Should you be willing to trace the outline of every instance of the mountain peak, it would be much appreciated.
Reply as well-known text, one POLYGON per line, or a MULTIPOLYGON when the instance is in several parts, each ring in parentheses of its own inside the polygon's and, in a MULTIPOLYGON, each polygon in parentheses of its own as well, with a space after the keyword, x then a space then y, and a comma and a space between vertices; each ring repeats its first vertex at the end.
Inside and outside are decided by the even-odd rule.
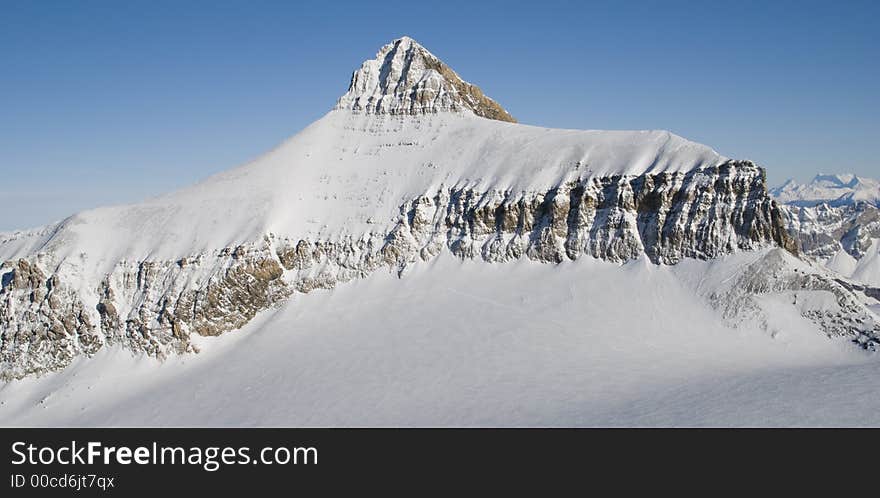
POLYGON ((366 61, 353 73, 348 91, 337 102, 336 108, 371 114, 414 115, 442 112, 471 112, 477 116, 501 121, 516 122, 514 118, 496 102, 487 96, 476 86, 465 81, 453 70, 419 43, 407 36, 402 36, 381 48, 374 59, 366 61))
POLYGON ((788 179, 783 185, 770 190, 770 194, 781 202, 799 206, 813 206, 823 203, 827 203, 833 206, 852 204, 861 201, 865 201, 880 206, 880 180, 860 177, 852 173, 832 174, 820 173, 813 177, 810 182, 803 184, 788 179))
POLYGON ((856 175, 850 173, 834 174, 828 174, 820 173, 815 176, 811 182, 811 184, 819 185, 820 184, 839 187, 854 187, 860 182, 856 175))

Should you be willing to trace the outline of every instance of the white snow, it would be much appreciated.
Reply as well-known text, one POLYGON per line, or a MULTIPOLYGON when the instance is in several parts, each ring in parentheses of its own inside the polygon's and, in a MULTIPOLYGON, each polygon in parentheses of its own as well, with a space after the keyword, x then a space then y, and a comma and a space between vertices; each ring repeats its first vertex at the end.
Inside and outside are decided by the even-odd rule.
POLYGON ((172 358, 162 363, 109 348, 58 373, 0 386, 0 425, 128 425, 315 426, 650 425, 880 425, 880 397, 873 396, 880 361, 842 341, 829 340, 798 314, 787 298, 769 296, 762 306, 779 308, 780 329, 774 334, 746 326, 732 330, 696 294, 705 274, 721 281, 753 254, 742 254, 721 260, 659 267, 642 260, 619 266, 587 258, 554 266, 527 262, 489 265, 442 256, 400 278, 381 272, 360 281, 294 298, 283 309, 265 312, 241 331, 202 341, 203 353, 172 358))
POLYGON ((842 247, 825 263, 826 267, 835 272, 848 277, 851 277, 858 265, 858 260, 845 251, 842 247))
POLYGON ((824 263, 827 268, 843 276, 869 286, 876 287, 880 287, 880 239, 871 239, 871 243, 869 247, 861 258, 857 259, 848 254, 843 248, 839 249, 836 254, 824 263))
POLYGON ((443 186, 471 186, 484 190, 543 190, 577 177, 669 171, 685 171, 718 164, 725 159, 707 147, 663 131, 586 131, 550 129, 488 120, 462 112, 413 117, 355 115, 346 110, 334 110, 261 158, 182 190, 136 204, 95 209, 74 215, 50 231, 50 235, 23 234, 0 242, 0 260, 22 257, 40 249, 82 267, 82 277, 100 277, 121 260, 172 260, 260 239, 266 233, 295 238, 355 235, 387 230, 403 202, 443 186))
POLYGON ((874 287, 880 287, 880 239, 873 239, 871 245, 864 255, 860 260, 849 276, 855 280, 874 287))

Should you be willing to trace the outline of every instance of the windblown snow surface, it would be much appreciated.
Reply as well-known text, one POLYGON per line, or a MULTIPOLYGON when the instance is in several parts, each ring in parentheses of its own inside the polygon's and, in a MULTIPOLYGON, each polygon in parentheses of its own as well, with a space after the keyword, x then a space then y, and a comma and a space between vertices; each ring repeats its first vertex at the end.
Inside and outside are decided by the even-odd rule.
POLYGON ((345 110, 334 110, 255 161, 216 175, 190 187, 136 204, 101 208, 81 212, 52 227, 11 234, 0 234, 0 259, 13 259, 47 248, 64 258, 86 253, 90 269, 100 276, 121 259, 176 259, 205 251, 258 240, 266 233, 297 236, 330 237, 345 232, 359 234, 390 225, 401 203, 442 186, 518 192, 525 190, 540 191, 586 175, 598 177, 616 175, 686 171, 719 164, 725 159, 707 147, 664 131, 561 130, 494 121, 467 114, 447 113, 414 117, 354 115, 345 110))
POLYGON ((750 327, 728 328, 696 293, 702 287, 718 285, 762 252, 736 254, 713 262, 688 260, 674 266, 653 265, 643 259, 620 265, 586 258, 553 266, 524 261, 490 265, 442 256, 399 277, 386 271, 330 290, 297 296, 279 309, 264 312, 242 330, 215 338, 202 338, 201 354, 173 357, 163 362, 107 347, 92 358, 79 360, 61 372, 4 384, 0 390, 0 423, 17 426, 274 426, 631 426, 880 425, 880 396, 875 395, 880 361, 845 341, 830 340, 779 295, 769 295, 760 302, 774 321, 766 332, 750 327))
POLYGON ((866 254, 854 267, 850 276, 854 280, 862 282, 872 286, 880 287, 880 239, 873 239, 869 248, 866 254))

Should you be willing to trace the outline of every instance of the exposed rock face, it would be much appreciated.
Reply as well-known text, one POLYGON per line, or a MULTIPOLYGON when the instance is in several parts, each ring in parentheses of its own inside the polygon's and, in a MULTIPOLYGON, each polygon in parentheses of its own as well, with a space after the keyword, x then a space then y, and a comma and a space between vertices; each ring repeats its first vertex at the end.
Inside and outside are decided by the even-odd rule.
POLYGON ((97 302, 93 309, 86 308, 75 291, 61 282, 57 273, 48 277, 39 267, 39 262, 24 259, 5 263, 0 298, 0 377, 6 380, 65 367, 77 354, 93 354, 105 344, 121 344, 135 351, 158 357, 197 350, 189 341, 190 333, 209 336, 240 328, 258 312, 287 297, 291 291, 281 280, 283 270, 264 241, 249 248, 228 248, 212 254, 175 262, 165 261, 120 262, 104 280, 97 283, 89 299, 97 302))
POLYGON ((57 275, 48 276, 40 267, 39 257, 31 261, 23 259, 13 262, 4 262, 0 267, 0 277, 2 284, 0 291, 0 378, 15 378, 34 373, 41 373, 69 363, 77 354, 94 354, 101 346, 101 339, 93 322, 94 313, 87 309, 76 294, 64 286, 57 275))
POLYGON ((435 254, 445 246, 454 254, 467 258, 481 258, 487 261, 507 261, 524 257, 545 262, 559 262, 586 254, 604 260, 623 262, 645 254, 655 263, 673 264, 686 257, 706 259, 738 250, 751 249, 775 243, 794 251, 794 245, 784 231, 776 205, 766 197, 761 170, 751 163, 731 161, 718 167, 689 172, 593 178, 561 185, 548 191, 535 193, 479 192, 452 189, 415 199, 403 208, 401 224, 392 232, 389 244, 399 244, 406 248, 417 247, 420 253, 435 254))
POLYGON ((337 108, 372 114, 410 115, 452 111, 470 111, 478 116, 501 121, 516 122, 498 103, 483 94, 478 87, 462 80, 451 68, 409 37, 402 37, 383 47, 374 60, 367 61, 353 74, 348 92, 337 102, 337 108))
POLYGON ((272 234, 249 245, 228 248, 175 261, 122 261, 83 297, 62 282, 64 261, 54 275, 39 257, 4 263, 0 296, 0 376, 14 378, 64 367, 76 354, 91 354, 103 345, 117 343, 154 356, 193 351, 190 334, 215 335, 242 327, 257 314, 297 292, 326 289, 385 267, 401 273, 410 265, 446 250, 462 258, 499 262, 525 258, 550 264, 587 255, 619 263, 646 255, 655 263, 673 264, 684 258, 711 258, 735 251, 777 245, 795 251, 795 245, 785 232, 777 206, 766 194, 763 171, 750 162, 731 161, 719 166, 690 172, 588 178, 540 192, 481 192, 447 187, 418 197, 401 206, 398 220, 388 232, 319 240, 280 238, 272 234), (82 302, 96 302, 91 310, 82 302))
POLYGON ((791 236, 796 239, 802 252, 806 255, 820 260, 830 258, 842 248, 856 259, 861 258, 870 247, 872 238, 880 238, 880 209, 867 202, 856 203, 834 207, 824 204, 813 207, 784 206, 782 210, 784 221, 791 236))
POLYGON ((624 262, 645 254, 655 263, 673 264, 686 257, 707 259, 739 250, 749 250, 776 244, 793 251, 796 247, 785 231, 776 205, 766 197, 761 170, 751 163, 731 161, 720 166, 692 172, 596 178, 565 184, 545 192, 477 192, 472 190, 451 188, 420 196, 401 206, 399 221, 388 234, 338 242, 300 240, 279 242, 278 257, 286 269, 299 272, 306 289, 331 286, 337 281, 361 276, 382 265, 402 270, 419 259, 426 260, 446 250, 462 258, 502 263, 525 257, 539 262, 556 263, 586 255, 609 261, 624 262))

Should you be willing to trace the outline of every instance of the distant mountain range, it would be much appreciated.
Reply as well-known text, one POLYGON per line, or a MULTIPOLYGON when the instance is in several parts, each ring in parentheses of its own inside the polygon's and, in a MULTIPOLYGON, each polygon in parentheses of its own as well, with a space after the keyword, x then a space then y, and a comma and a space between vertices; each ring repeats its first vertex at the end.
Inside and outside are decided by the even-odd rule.
POLYGON ((804 207, 815 206, 824 203, 834 206, 848 205, 861 201, 880 206, 880 180, 860 177, 853 174, 818 174, 808 183, 803 184, 790 179, 780 186, 769 190, 770 195, 779 201, 787 204, 804 207))
POLYGON ((791 236, 796 239, 801 255, 823 263, 826 267, 843 276, 869 287, 880 287, 880 209, 880 180, 860 177, 853 174, 818 174, 809 183, 801 184, 790 179, 782 185, 769 190, 770 195, 783 204, 780 208, 791 236))

